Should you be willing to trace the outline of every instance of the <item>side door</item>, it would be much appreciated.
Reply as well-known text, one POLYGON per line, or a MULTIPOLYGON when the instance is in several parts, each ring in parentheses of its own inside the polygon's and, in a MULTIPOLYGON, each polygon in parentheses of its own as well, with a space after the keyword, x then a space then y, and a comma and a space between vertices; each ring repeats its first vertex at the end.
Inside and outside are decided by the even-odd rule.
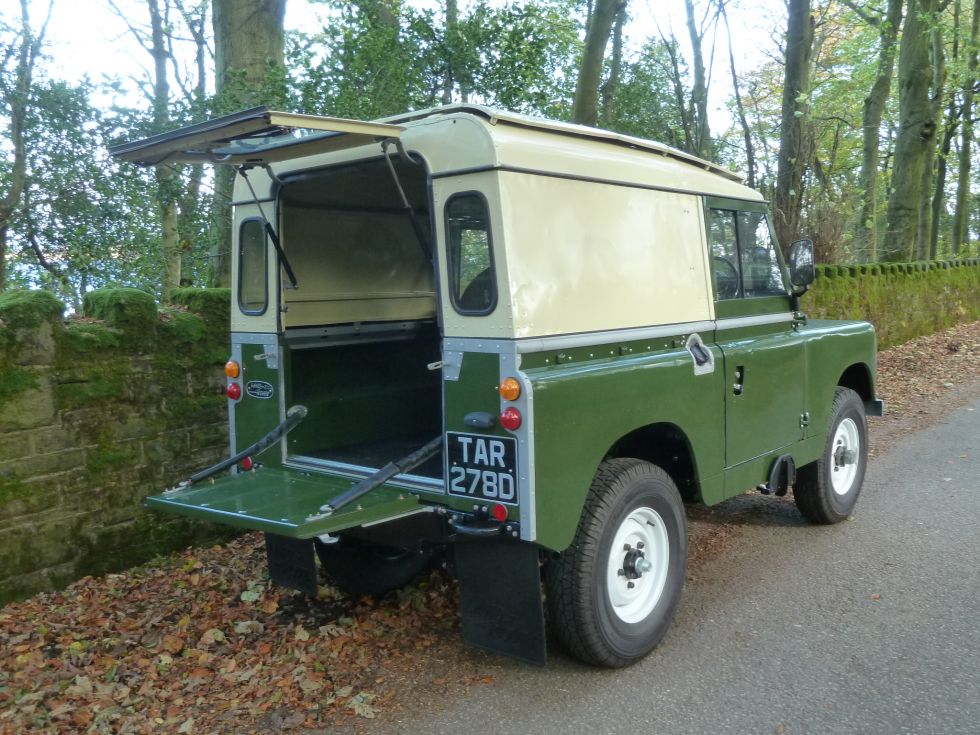
POLYGON ((725 372, 726 444, 726 466, 733 467, 797 442, 803 435, 805 360, 803 341, 794 328, 785 268, 769 221, 766 204, 709 198, 706 202, 706 220, 715 294, 716 342, 722 352, 725 372))

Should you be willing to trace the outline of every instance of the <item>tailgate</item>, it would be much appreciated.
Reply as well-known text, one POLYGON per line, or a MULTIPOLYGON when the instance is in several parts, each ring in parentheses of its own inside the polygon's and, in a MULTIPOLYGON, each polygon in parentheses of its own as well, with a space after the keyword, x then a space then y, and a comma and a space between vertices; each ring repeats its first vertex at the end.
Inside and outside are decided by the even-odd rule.
POLYGON ((174 491, 148 497, 145 504, 147 508, 248 529, 253 529, 288 537, 305 539, 370 523, 387 520, 424 509, 417 497, 404 489, 386 485, 374 489, 356 501, 325 517, 320 508, 355 484, 356 480, 319 475, 309 475, 287 470, 260 468, 174 491))

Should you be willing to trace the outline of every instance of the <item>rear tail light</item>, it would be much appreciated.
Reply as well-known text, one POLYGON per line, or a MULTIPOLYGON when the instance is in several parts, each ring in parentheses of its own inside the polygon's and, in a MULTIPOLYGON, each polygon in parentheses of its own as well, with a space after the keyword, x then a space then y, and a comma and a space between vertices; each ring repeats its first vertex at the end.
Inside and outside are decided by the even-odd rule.
POLYGON ((508 515, 508 511, 507 507, 499 503, 497 503, 492 506, 490 514, 494 520, 501 523, 507 520, 508 515))
POLYGON ((247 456, 241 460, 241 465, 244 470, 251 470, 254 465, 253 461, 251 457, 247 456))
POLYGON ((522 417, 519 411, 513 407, 508 407, 501 412, 500 417, 500 424, 506 429, 510 431, 515 431, 522 425, 522 417))
POLYGON ((234 382, 230 382, 226 387, 226 395, 229 399, 237 401, 241 398, 241 387, 239 383, 234 382))
POLYGON ((499 389, 500 396, 505 400, 510 401, 515 401, 521 396, 521 386, 518 380, 512 377, 508 377, 501 382, 499 389))

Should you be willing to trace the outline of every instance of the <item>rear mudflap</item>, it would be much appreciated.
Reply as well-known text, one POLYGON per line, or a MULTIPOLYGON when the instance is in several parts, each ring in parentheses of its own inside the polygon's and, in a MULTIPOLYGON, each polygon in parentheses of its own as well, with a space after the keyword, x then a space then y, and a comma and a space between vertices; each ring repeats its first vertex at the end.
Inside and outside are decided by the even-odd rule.
POLYGON ((313 541, 309 539, 296 539, 269 533, 264 533, 270 578, 275 584, 296 590, 311 596, 316 596, 318 579, 314 555, 313 541))
POLYGON ((538 548, 532 544, 503 537, 483 538, 459 535, 454 546, 456 569, 460 585, 461 624, 463 640, 468 645, 542 666, 547 662, 545 629, 538 548))

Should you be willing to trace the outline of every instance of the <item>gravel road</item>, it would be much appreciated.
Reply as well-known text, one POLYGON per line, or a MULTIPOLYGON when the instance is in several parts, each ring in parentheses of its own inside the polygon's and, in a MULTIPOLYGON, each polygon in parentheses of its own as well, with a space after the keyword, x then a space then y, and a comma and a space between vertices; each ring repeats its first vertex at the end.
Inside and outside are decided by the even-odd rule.
POLYGON ((875 454, 853 519, 834 527, 806 526, 791 501, 747 495, 720 505, 694 523, 735 525, 737 532, 724 551, 695 566, 672 631, 652 655, 631 669, 610 672, 585 668, 558 653, 543 670, 471 652, 471 663, 494 682, 381 719, 368 728, 369 732, 543 734, 580 732, 609 733, 977 733, 980 724, 980 398, 973 392, 934 425, 896 438, 875 454))

